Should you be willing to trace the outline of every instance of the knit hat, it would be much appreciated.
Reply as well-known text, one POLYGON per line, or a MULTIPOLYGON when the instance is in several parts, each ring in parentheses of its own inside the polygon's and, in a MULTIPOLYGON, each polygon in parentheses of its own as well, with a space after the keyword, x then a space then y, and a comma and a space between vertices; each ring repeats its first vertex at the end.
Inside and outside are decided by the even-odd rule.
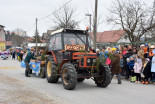
POLYGON ((142 47, 146 45, 142 44, 139 46, 142 47))
POLYGON ((112 48, 111 50, 112 52, 117 50, 115 49, 117 48, 112 48))

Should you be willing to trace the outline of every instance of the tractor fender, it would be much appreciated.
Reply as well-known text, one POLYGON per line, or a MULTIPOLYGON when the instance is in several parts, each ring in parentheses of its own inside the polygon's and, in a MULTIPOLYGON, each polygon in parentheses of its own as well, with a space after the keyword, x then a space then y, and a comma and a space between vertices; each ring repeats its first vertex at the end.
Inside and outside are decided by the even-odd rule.
POLYGON ((55 55, 53 51, 49 51, 48 50, 47 55, 52 55, 56 64, 57 64, 57 60, 55 55))

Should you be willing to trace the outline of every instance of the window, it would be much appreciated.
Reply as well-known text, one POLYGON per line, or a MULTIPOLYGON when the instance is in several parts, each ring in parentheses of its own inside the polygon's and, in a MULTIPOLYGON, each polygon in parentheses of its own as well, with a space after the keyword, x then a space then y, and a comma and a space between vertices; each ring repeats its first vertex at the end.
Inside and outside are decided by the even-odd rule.
POLYGON ((61 50, 62 48, 61 34, 55 34, 57 35, 52 35, 50 39, 49 50, 61 50))
POLYGON ((64 36, 64 44, 67 45, 84 45, 86 42, 86 35, 84 34, 79 34, 69 33, 65 33, 64 36))

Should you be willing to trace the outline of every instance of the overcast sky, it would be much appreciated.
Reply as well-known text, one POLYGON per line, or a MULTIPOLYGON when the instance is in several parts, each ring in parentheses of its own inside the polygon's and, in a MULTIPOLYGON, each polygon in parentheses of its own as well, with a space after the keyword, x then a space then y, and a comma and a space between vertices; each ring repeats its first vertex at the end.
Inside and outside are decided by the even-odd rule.
MULTIPOLYGON (((40 18, 44 17, 48 15, 59 8, 64 4, 71 0, 0 0, 0 12, 1 10, 0 17, 0 25, 4 25, 5 26, 5 30, 13 30, 17 28, 20 28, 26 31, 29 36, 33 36, 35 31, 35 26, 33 26, 30 30, 30 28, 35 22, 35 18, 40 18)), ((77 8, 76 11, 76 19, 79 21, 81 21, 79 27, 79 28, 84 29, 87 23, 85 15, 87 13, 92 13, 92 10, 94 10, 95 0, 73 0, 68 4, 71 5, 73 7, 77 8)), ((110 8, 111 6, 112 0, 98 0, 98 15, 100 15, 104 20, 104 22, 100 25, 99 30, 100 31, 111 30, 112 28, 112 26, 107 26, 105 19, 108 14, 109 16, 107 8, 110 8)), ((38 25, 39 35, 42 35, 42 33, 48 31, 46 30, 50 28, 51 25, 50 24, 51 19, 47 18, 40 21, 38 21, 38 25)), ((151 7, 153 5, 153 1, 155 0, 141 0, 141 1, 146 3, 147 5, 151 7)), ((53 17, 51 16, 50 16, 51 18, 53 17)))

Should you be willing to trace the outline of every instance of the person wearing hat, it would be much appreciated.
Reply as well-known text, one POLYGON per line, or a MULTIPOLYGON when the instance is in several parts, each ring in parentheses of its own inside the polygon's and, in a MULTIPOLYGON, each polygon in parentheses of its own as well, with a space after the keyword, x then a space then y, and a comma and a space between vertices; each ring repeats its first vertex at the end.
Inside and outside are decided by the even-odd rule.
POLYGON ((31 77, 27 74, 30 72, 30 65, 29 64, 31 59, 37 59, 34 57, 34 53, 35 49, 33 48, 31 48, 31 49, 27 54, 24 61, 26 65, 25 76, 27 77, 31 77))
POLYGON ((121 73, 120 61, 120 57, 118 53, 117 54, 117 49, 116 48, 112 48, 111 52, 112 50, 112 56, 113 58, 111 64, 111 69, 112 77, 115 75, 113 74, 117 75, 118 80, 118 84, 121 84, 121 77, 120 73, 121 73))
POLYGON ((139 50, 137 55, 142 59, 142 63, 144 66, 145 60, 144 55, 144 51, 145 45, 143 43, 140 47, 140 50, 139 50))
POLYGON ((149 45, 147 44, 145 44, 144 53, 144 58, 148 58, 149 52, 149 45))
POLYGON ((153 50, 155 49, 155 46, 153 45, 151 45, 149 55, 149 57, 152 61, 152 57, 154 56, 153 50))

